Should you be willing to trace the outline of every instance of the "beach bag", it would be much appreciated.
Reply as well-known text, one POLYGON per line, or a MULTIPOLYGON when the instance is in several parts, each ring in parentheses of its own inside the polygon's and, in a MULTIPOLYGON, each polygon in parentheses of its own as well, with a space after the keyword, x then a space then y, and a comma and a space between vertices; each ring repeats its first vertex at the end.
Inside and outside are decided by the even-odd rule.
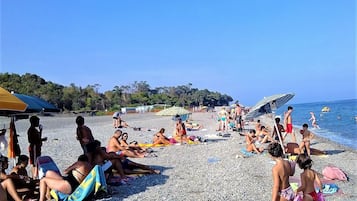
POLYGON ((325 179, 332 180, 348 181, 348 178, 345 172, 344 172, 339 168, 335 166, 331 165, 330 165, 326 167, 322 170, 322 173, 325 179))

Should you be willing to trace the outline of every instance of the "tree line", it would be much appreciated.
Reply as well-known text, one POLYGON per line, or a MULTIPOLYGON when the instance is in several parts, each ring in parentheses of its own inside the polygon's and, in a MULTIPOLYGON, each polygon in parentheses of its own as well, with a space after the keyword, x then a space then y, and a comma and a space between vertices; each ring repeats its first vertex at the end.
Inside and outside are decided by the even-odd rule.
POLYGON ((39 97, 53 104, 63 111, 105 110, 112 111, 118 110, 122 107, 133 107, 141 105, 149 105, 162 104, 186 107, 203 106, 221 106, 228 105, 233 100, 231 96, 217 92, 213 92, 206 89, 201 90, 193 87, 191 83, 184 85, 174 87, 170 86, 151 88, 149 84, 145 81, 136 81, 132 84, 119 86, 114 86, 112 90, 106 91, 103 93, 99 92, 100 84, 89 85, 83 88, 72 83, 68 86, 65 86, 46 80, 35 74, 27 73, 23 75, 4 73, 0 73, 0 80, 1 86, 9 91, 13 91, 16 93, 29 95, 39 97))

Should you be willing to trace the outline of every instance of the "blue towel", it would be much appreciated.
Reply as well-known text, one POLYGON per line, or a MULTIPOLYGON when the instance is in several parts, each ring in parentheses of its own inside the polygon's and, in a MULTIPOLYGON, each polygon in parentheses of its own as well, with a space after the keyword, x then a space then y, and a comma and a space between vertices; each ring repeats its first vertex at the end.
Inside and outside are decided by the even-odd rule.
POLYGON ((83 200, 87 197, 93 193, 94 193, 94 195, 100 191, 108 192, 107 191, 107 186, 104 174, 101 167, 97 165, 96 165, 86 177, 83 182, 79 185, 71 195, 64 194, 60 192, 52 190, 51 193, 52 197, 57 201, 70 201, 83 200))
POLYGON ((339 189, 339 187, 335 184, 325 184, 324 183, 322 192, 325 194, 332 194, 336 193, 339 189))
POLYGON ((241 150, 240 150, 243 155, 248 157, 256 155, 255 154, 255 153, 247 151, 245 148, 241 148, 241 150))

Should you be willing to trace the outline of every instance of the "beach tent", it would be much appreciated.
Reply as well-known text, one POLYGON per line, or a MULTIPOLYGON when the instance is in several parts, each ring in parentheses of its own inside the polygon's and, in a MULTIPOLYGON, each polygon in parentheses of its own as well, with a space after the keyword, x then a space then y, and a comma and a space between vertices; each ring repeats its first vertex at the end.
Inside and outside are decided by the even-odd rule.
POLYGON ((262 115, 269 114, 273 114, 273 119, 274 125, 277 131, 280 143, 283 149, 284 154, 285 154, 285 150, 282 141, 275 119, 275 110, 277 109, 286 103, 294 97, 294 93, 289 93, 285 94, 278 94, 267 97, 265 97, 261 100, 254 106, 250 109, 250 111, 245 117, 245 119, 250 119, 258 117, 262 115))
POLYGON ((25 112, 27 113, 40 112, 58 112, 60 111, 57 107, 50 103, 40 98, 35 96, 31 96, 23 94, 19 94, 15 93, 14 95, 21 100, 27 104, 28 106, 25 112))

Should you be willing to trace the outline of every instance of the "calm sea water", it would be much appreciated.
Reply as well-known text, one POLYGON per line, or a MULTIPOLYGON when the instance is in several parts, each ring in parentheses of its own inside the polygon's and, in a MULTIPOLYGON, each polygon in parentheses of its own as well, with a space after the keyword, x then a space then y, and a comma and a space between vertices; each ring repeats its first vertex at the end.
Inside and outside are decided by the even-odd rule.
MULTIPOLYGON (((331 140, 340 144, 342 144, 357 150, 357 118, 357 99, 350 100, 344 100, 325 102, 321 102, 298 104, 290 104, 294 109, 292 114, 294 127, 301 128, 303 123, 308 123, 309 129, 317 135, 331 140), (310 112, 314 112, 320 129, 312 127, 310 119, 310 112), (330 112, 321 112, 322 108, 326 106, 330 108, 330 112)), ((276 111, 276 115, 283 117, 284 111, 286 111, 289 104, 289 102, 276 111)))

